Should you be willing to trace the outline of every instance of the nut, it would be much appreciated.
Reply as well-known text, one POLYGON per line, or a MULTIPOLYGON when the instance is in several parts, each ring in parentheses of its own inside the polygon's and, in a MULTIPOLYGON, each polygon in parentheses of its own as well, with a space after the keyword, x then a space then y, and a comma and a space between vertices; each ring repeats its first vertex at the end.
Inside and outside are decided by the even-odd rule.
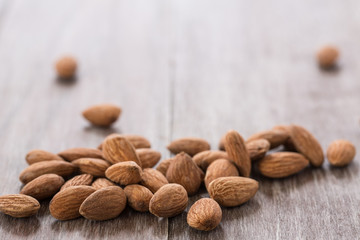
POLYGON ((157 151, 147 148, 142 148, 140 149, 136 149, 136 152, 141 162, 142 168, 151 168, 157 164, 161 157, 161 153, 157 151))
POLYGON ((168 158, 170 159, 166 159, 160 162, 158 166, 156 167, 156 171, 157 170, 163 174, 165 177, 166 175, 167 170, 171 163, 174 159, 175 158, 168 158))
MULTIPOLYGON (((126 138, 133 146, 135 149, 144 148, 150 148, 151 146, 150 142, 145 137, 137 135, 125 134, 120 134, 115 133, 111 134, 107 137, 114 137, 118 136, 126 138)), ((102 147, 103 143, 101 143, 98 147, 101 151, 102 147)))
POLYGON ((199 138, 191 137, 187 137, 189 138, 182 138, 175 140, 168 145, 167 147, 172 153, 177 154, 181 152, 184 152, 192 156, 198 153, 203 151, 210 150, 210 145, 206 140, 199 138))
POLYGON ((329 68, 334 66, 339 56, 339 50, 334 46, 323 46, 317 53, 317 58, 319 65, 323 68, 329 68))
POLYGON ((83 111, 82 116, 86 119, 92 124, 98 126, 104 127, 108 127, 112 125, 119 117, 122 111, 123 110, 119 107, 115 105, 111 104, 98 104, 100 105, 95 105, 90 107, 83 111))
POLYGON ((64 56, 57 61, 55 67, 57 71, 58 76, 62 78, 72 78, 75 74, 77 67, 77 63, 75 59, 73 57, 69 56, 64 56))
POLYGON ((133 184, 137 183, 141 181, 141 175, 142 171, 141 169, 135 162, 131 161, 126 161, 128 162, 121 162, 113 165, 108 168, 105 173, 106 177, 112 181, 120 184, 121 185, 126 185, 133 184))
POLYGON ((332 142, 329 146, 327 150, 327 158, 331 165, 338 167, 342 167, 348 165, 354 159, 356 152, 355 146, 350 142, 346 140, 337 140, 332 142))
POLYGON ((198 229, 196 230, 208 231, 212 230, 218 226, 222 218, 222 211, 218 203, 212 199, 210 198, 202 198, 194 203, 191 207, 187 215, 187 223, 193 228, 198 229))
POLYGON ((270 149, 276 148, 277 147, 285 143, 289 136, 288 132, 278 129, 272 129, 270 130, 259 132, 251 136, 247 139, 246 143, 250 143, 252 141, 260 139, 266 139, 270 144, 270 149))

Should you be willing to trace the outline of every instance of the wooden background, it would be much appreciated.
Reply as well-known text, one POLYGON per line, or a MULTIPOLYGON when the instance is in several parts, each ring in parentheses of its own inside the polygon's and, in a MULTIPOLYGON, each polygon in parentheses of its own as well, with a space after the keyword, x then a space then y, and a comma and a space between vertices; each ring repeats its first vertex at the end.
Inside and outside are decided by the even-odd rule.
MULTIPOLYGON (((30 150, 36 148, 57 152, 72 147, 96 147, 107 134, 114 132, 141 134, 150 139, 154 149, 161 151, 164 159, 170 156, 165 146, 173 139, 188 136, 202 137, 210 141, 215 150, 219 139, 228 129, 236 129, 245 137, 278 124, 296 123, 307 127, 319 140, 325 149, 333 139, 345 138, 353 142, 359 149, 360 61, 360 2, 356 0, 320 0, 316 1, 256 0, 197 1, 187 0, 65 0, 59 1, 37 0, 0 0, 0 194, 17 193, 21 186, 17 176, 26 166, 24 156, 30 150), (113 128, 107 130, 91 127, 80 115, 81 111, 90 105, 109 101, 123 107, 123 115, 113 128), (77 57, 80 66, 76 82, 67 84, 57 80, 53 67, 54 61, 67 52, 77 57), (325 43, 333 43, 341 49, 341 59, 338 69, 326 72, 319 69, 314 58, 315 51, 325 43)), ((50 217, 46 201, 37 216, 26 219, 16 219, 0 214, 0 239, 218 239, 358 239, 360 235, 360 220, 359 157, 345 169, 330 168, 327 162, 323 168, 306 170, 295 176, 280 180, 272 180, 253 175, 260 183, 260 189, 254 198, 240 207, 223 209, 223 220, 217 229, 208 233, 190 229, 186 223, 186 213, 170 219, 159 219, 149 213, 141 214, 128 209, 117 219, 103 222, 92 222, 84 219, 62 222, 50 217)), ((199 195, 191 198, 189 206, 197 199, 208 194, 204 191, 199 195)))

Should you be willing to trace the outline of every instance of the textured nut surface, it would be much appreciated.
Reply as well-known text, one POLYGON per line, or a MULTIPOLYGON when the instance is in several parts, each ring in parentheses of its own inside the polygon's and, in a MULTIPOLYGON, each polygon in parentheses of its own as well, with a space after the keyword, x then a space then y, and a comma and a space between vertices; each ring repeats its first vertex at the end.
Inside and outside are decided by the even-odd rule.
POLYGON ((111 186, 115 186, 117 185, 105 178, 99 178, 97 179, 93 182, 91 186, 95 188, 96 190, 107 187, 111 186))
POLYGON ((124 191, 126 195, 128 202, 129 206, 135 210, 140 212, 144 212, 149 211, 149 205, 150 201, 153 196, 153 193, 147 188, 143 186, 137 184, 133 184, 125 187, 124 191))
POLYGON ((75 74, 77 67, 77 63, 74 57, 70 56, 63 56, 65 57, 61 57, 56 63, 55 66, 58 76, 62 78, 72 78, 75 74))
POLYGON ((150 168, 145 168, 147 169, 143 169, 142 176, 141 185, 145 186, 146 187, 152 192, 154 193, 160 188, 166 184, 168 184, 168 181, 165 176, 158 171, 158 170, 150 168))
POLYGON ((39 211, 40 205, 38 201, 34 198, 33 197, 21 194, 8 194, 10 195, 6 195, 0 196, 0 212, 2 212, 13 217, 21 218, 24 217, 28 217, 34 215, 39 211))
POLYGON ((151 168, 157 164, 161 157, 161 153, 152 149, 146 148, 142 148, 140 149, 136 149, 136 152, 141 162, 142 166, 142 168, 151 168))
POLYGON ((74 177, 65 182, 65 184, 61 187, 61 191, 62 190, 69 187, 74 186, 79 186, 83 185, 87 186, 91 185, 91 184, 93 180, 93 176, 89 174, 83 174, 75 176, 74 177))
POLYGON ((92 124, 97 126, 108 127, 114 123, 119 117, 122 111, 123 110, 119 107, 115 105, 111 104, 98 104, 100 105, 95 105, 90 107, 83 111, 82 116, 86 119, 92 124))
POLYGON ((121 162, 113 165, 108 168, 105 173, 106 177, 112 181, 121 185, 126 185, 133 184, 137 183, 141 181, 141 176, 142 172, 141 168, 134 162, 132 161, 128 161, 126 162, 121 162))
POLYGON ((102 153, 100 150, 91 148, 70 148, 72 149, 68 149, 57 154, 59 155, 63 158, 68 161, 73 161, 77 159, 84 158, 101 158, 102 160, 102 153))
POLYGON ((226 159, 219 159, 211 163, 206 172, 204 182, 207 189, 208 185, 214 180, 220 177, 235 176, 239 176, 239 173, 235 165, 230 161, 226 159))
POLYGON ((39 200, 49 198, 56 194, 64 183, 64 179, 60 176, 55 174, 45 174, 36 178, 25 185, 20 192, 22 194, 28 195, 39 200))
POLYGON ((204 151, 197 154, 193 157, 193 160, 197 165, 199 167, 203 170, 206 171, 207 167, 214 161, 218 159, 229 159, 229 158, 228 154, 224 151, 208 150, 206 151, 204 151))
POLYGON ((259 139, 246 143, 246 147, 247 149, 251 160, 254 161, 258 160, 264 157, 267 152, 270 148, 270 143, 265 139, 259 139))
POLYGON ((320 66, 324 68, 329 68, 335 65, 337 60, 339 56, 339 51, 336 47, 332 46, 323 46, 317 53, 317 59, 320 66))
POLYGON ((331 165, 338 167, 342 167, 348 165, 354 158, 356 154, 356 150, 354 145, 350 142, 346 140, 337 140, 332 142, 329 146, 327 150, 327 158, 331 165))
POLYGON ((195 202, 191 207, 187 215, 187 223, 193 228, 198 229, 196 230, 208 231, 212 230, 217 227, 220 223, 222 218, 222 211, 218 203, 212 199, 210 198, 202 198, 195 202))
POLYGON ((250 143, 252 141, 262 139, 266 139, 270 144, 270 149, 272 149, 284 144, 289 137, 289 135, 287 131, 284 131, 280 129, 269 129, 271 130, 262 131, 255 134, 254 134, 247 139, 246 143, 250 143))
POLYGON ((206 140, 199 138, 192 137, 188 137, 186 138, 182 138, 175 140, 172 142, 167 146, 168 150, 175 154, 177 154, 181 152, 184 152, 192 156, 198 153, 203 151, 210 150, 210 145, 206 140))
POLYGON ((35 149, 30 151, 29 151, 26 156, 26 160, 29 165, 31 165, 31 164, 43 161, 58 160, 64 160, 59 156, 57 155, 43 150, 35 149))
POLYGON ((168 159, 162 160, 156 168, 156 170, 157 170, 163 174, 165 177, 169 166, 170 166, 170 164, 174 159, 175 158, 170 158, 168 159))
POLYGON ((105 175, 105 173, 106 169, 111 165, 106 161, 101 159, 91 158, 79 158, 81 159, 74 160, 72 163, 79 168, 80 172, 83 173, 87 173, 97 177, 104 177, 105 175))

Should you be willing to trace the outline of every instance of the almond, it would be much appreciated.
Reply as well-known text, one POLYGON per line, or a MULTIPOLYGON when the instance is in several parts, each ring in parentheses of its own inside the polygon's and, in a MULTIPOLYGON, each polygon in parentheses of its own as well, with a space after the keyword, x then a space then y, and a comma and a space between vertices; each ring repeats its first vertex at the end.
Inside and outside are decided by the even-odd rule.
POLYGON ((93 176, 89 174, 80 174, 82 175, 78 175, 72 178, 66 182, 65 183, 61 188, 61 190, 65 190, 63 189, 73 186, 79 186, 83 185, 87 186, 91 185, 93 178, 93 176))
POLYGON ((151 168, 157 164, 161 157, 161 153, 157 151, 150 149, 146 148, 142 148, 140 149, 136 149, 136 152, 141 162, 142 168, 151 168))
POLYGON ((97 179, 93 182, 91 186, 95 188, 96 190, 100 190, 99 189, 111 186, 115 186, 117 185, 105 178, 99 178, 97 179))
POLYGON ((220 151, 208 150, 206 151, 204 151, 197 154, 193 157, 193 160, 197 165, 199 167, 203 170, 206 171, 207 167, 214 161, 218 159, 229 159, 229 158, 228 154, 224 151, 220 151))
POLYGON ((296 151, 296 150, 290 136, 290 126, 286 125, 277 125, 272 128, 276 130, 286 131, 289 136, 289 137, 285 142, 284 144, 283 142, 283 145, 286 151, 296 151))
POLYGON ((84 200, 91 194, 96 190, 89 186, 71 186, 57 193, 53 198, 50 203, 49 207, 51 215, 55 218, 59 220, 67 220, 74 219, 80 217, 79 209, 84 200))
POLYGON ((230 161, 226 159, 218 159, 211 163, 206 172, 204 183, 205 182, 206 189, 207 187, 208 189, 208 185, 214 180, 220 177, 237 176, 239 176, 239 173, 235 165, 230 161))
POLYGON ((83 111, 82 115, 85 118, 91 123, 94 125, 104 127, 108 127, 114 123, 119 117, 122 111, 123 110, 119 107, 115 105, 111 104, 98 104, 100 105, 95 105, 90 107, 83 111))
POLYGON ((148 188, 150 191, 154 193, 163 186, 169 183, 165 176, 161 174, 158 170, 150 168, 145 168, 147 169, 143 169, 141 184, 148 188))
MULTIPOLYGON (((144 148, 150 148, 151 146, 149 140, 142 136, 137 135, 125 134, 120 134, 114 133, 112 134, 111 134, 107 137, 114 137, 118 136, 123 137, 129 141, 133 146, 135 149, 144 148)), ((103 143, 101 143, 98 147, 101 151, 102 147, 103 143)))
POLYGON ((164 160, 160 162, 158 166, 156 167, 156 171, 157 170, 163 174, 165 177, 166 175, 167 170, 170 165, 170 164, 174 159, 175 158, 170 158, 165 160, 164 160))
POLYGON ((141 169, 135 162, 131 161, 126 161, 128 162, 121 162, 113 165, 108 168, 105 173, 106 177, 112 181, 120 184, 121 185, 126 185, 133 184, 137 183, 141 181, 141 175, 142 171, 141 169))
POLYGON ((117 186, 110 186, 108 187, 102 188, 94 192, 85 199, 81 205, 79 211, 81 215, 88 219, 93 220, 99 220, 97 221, 107 220, 115 218, 120 215, 123 210, 125 209, 127 200, 123 189, 117 186))
POLYGON ((71 175, 76 169, 76 168, 73 164, 63 161, 44 161, 42 162, 34 163, 21 172, 20 176, 19 178, 21 182, 26 184, 27 183, 42 175, 50 173, 53 173, 59 175, 63 177, 71 175))
POLYGON ((197 193, 202 181, 201 171, 189 155, 183 152, 176 155, 173 162, 172 161, 166 173, 166 177, 170 183, 177 183, 181 185, 185 188, 189 195, 193 195, 193 194, 197 193))
POLYGON ((261 159, 258 164, 258 168, 261 174, 268 177, 273 178, 281 178, 289 176, 295 174, 303 169, 308 166, 309 162, 304 156, 298 153, 288 152, 277 152, 268 155, 261 159))
POLYGON ((226 134, 223 136, 222 136, 219 142, 218 146, 219 150, 224 151, 225 151, 225 138, 226 134))
POLYGON ((81 173, 87 173, 97 177, 104 177, 105 175, 105 173, 106 169, 111 165, 106 161, 101 159, 91 158, 79 158, 81 159, 74 160, 72 163, 79 168, 81 173))
POLYGON ((328 45, 323 47, 317 52, 317 56, 318 64, 323 68, 330 68, 334 66, 339 56, 339 51, 337 47, 328 45))
POLYGON ((246 147, 247 149, 251 160, 254 161, 258 160, 264 157, 267 152, 270 148, 270 143, 265 139, 259 139, 246 143, 246 147))
POLYGON ((222 177, 214 180, 210 183, 208 188, 210 197, 217 201, 221 206, 228 207, 232 207, 240 205, 246 202, 252 198, 256 193, 259 186, 258 182, 252 179, 244 177, 222 177))
POLYGON ((101 158, 102 160, 102 153, 101 151, 97 149, 87 148, 70 148, 72 149, 68 149, 59 153, 58 154, 66 160, 69 161, 73 161, 77 159, 84 158, 101 158))
POLYGON ((136 163, 141 167, 141 163, 136 153, 134 148, 130 142, 123 137, 117 136, 115 137, 107 137, 104 142, 103 145, 103 155, 105 159, 114 164, 119 162, 132 161, 136 163))
POLYGON ((248 177, 250 176, 251 168, 251 161, 246 147, 243 139, 239 133, 234 130, 230 130, 226 135, 225 138, 225 148, 228 155, 238 168, 241 176, 248 177))
POLYGON ((129 185, 125 187, 124 191, 126 195, 128 202, 129 206, 135 210, 141 212, 145 212, 149 211, 149 205, 150 201, 153 196, 153 193, 147 188, 143 186, 136 184, 132 184, 134 185, 129 185))
POLYGON ((31 165, 31 164, 43 161, 58 160, 64 160, 59 156, 58 155, 42 150, 36 149, 28 152, 26 156, 26 160, 29 165, 31 165))
POLYGON ((191 137, 187 137, 189 138, 182 138, 175 140, 168 145, 167 147, 172 153, 177 154, 181 152, 184 152, 192 156, 198 153, 203 151, 210 150, 210 145, 206 140, 199 138, 191 137))
POLYGON ((27 217, 34 215, 39 211, 40 205, 38 201, 34 198, 33 197, 21 194, 12 194, 8 195, 0 196, 0 211, 4 213, 5 214, 18 218, 27 217))
POLYGON ((298 152, 302 154, 307 158, 308 158, 310 162, 314 167, 318 167, 322 165, 324 160, 324 156, 322 148, 320 144, 316 139, 309 131, 302 127, 297 125, 291 125, 289 130, 290 132, 290 137, 294 146, 298 152))
POLYGON ((212 199, 210 198, 202 198, 195 202, 191 207, 187 215, 187 222, 189 226, 198 230, 207 231, 213 230, 215 228, 220 224, 222 217, 222 211, 218 203, 212 199))
POLYGON ((54 195, 59 191, 61 187, 64 183, 64 179, 60 176, 55 174, 45 174, 36 178, 25 185, 22 189, 20 193, 23 194, 30 196, 37 199, 37 200, 41 200, 52 197, 54 195))
POLYGON ((329 146, 327 150, 327 158, 331 165, 338 167, 342 167, 347 165, 352 162, 356 154, 356 150, 354 145, 350 142, 346 140, 337 140, 332 142, 329 146))
POLYGON ((172 217, 177 215, 181 213, 186 209, 188 201, 187 191, 181 185, 177 184, 166 184, 157 191, 153 196, 150 201, 149 207, 149 211, 156 216, 161 217, 172 217))
POLYGON ((289 134, 285 131, 283 131, 279 129, 272 129, 270 130, 259 132, 251 136, 247 139, 246 143, 248 143, 255 140, 262 139, 266 139, 270 144, 270 149, 276 148, 277 147, 285 143, 288 138, 289 138, 289 134))
POLYGON ((77 62, 75 58, 71 56, 64 56, 58 60, 55 65, 55 67, 59 77, 61 78, 68 79, 72 78, 75 75, 77 67, 77 62))

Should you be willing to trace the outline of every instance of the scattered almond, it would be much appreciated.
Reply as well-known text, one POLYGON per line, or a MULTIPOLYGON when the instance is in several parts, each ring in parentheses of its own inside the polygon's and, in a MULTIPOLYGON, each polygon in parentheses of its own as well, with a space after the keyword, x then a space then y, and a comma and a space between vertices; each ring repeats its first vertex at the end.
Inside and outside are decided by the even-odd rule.
POLYGON ((157 151, 147 148, 142 148, 140 149, 136 149, 136 152, 141 162, 142 168, 151 168, 157 164, 161 157, 161 153, 157 151))
POLYGON ((93 180, 93 176, 89 174, 80 174, 82 175, 78 175, 65 182, 65 183, 61 188, 61 190, 65 190, 63 189, 73 186, 79 186, 83 185, 87 186, 91 185, 91 184, 93 180))
POLYGON ((60 78, 66 78, 64 79, 72 78, 75 74, 77 67, 77 63, 75 59, 71 56, 65 56, 61 58, 56 62, 55 66, 57 73, 60 78))
MULTIPOLYGON (((125 134, 120 134, 114 133, 112 134, 111 134, 107 137, 114 137, 118 136, 123 137, 129 141, 133 146, 135 149, 144 148, 150 148, 151 146, 149 140, 142 136, 137 135, 125 134)), ((102 147, 103 143, 102 143, 97 147, 101 150, 102 150, 102 147)))
POLYGON ((276 148, 277 147, 285 143, 289 136, 288 132, 278 129, 272 129, 270 130, 259 132, 251 136, 247 139, 246 143, 248 143, 255 140, 262 139, 266 139, 270 144, 270 149, 276 148))
POLYGON ((331 165, 338 167, 342 167, 347 165, 352 162, 356 154, 356 150, 354 145, 350 142, 346 140, 337 140, 332 142, 329 146, 327 150, 327 158, 331 165))
POLYGON ((81 159, 74 160, 72 163, 79 168, 80 172, 83 173, 87 173, 92 175, 96 177, 104 177, 105 175, 105 173, 106 169, 111 165, 106 161, 101 159, 91 158, 79 158, 81 159))
POLYGON ((158 166, 156 167, 156 171, 157 170, 163 174, 165 177, 166 175, 167 170, 170 165, 170 163, 175 159, 173 158, 168 158, 170 159, 166 159, 160 162, 158 166))
POLYGON ((265 139, 259 139, 246 143, 246 147, 247 149, 251 160, 254 161, 258 160, 264 157, 267 152, 270 148, 270 143, 265 139))
POLYGON ((119 117, 122 111, 123 110, 119 107, 115 105, 111 104, 98 104, 100 105, 95 105, 90 107, 83 111, 82 115, 85 118, 91 123, 94 125, 104 127, 108 127, 114 123, 119 117))
POLYGON ((125 187, 124 190, 125 193, 128 201, 129 206, 135 210, 140 212, 144 212, 149 211, 149 205, 150 201, 153 196, 153 193, 147 188, 143 186, 137 184, 133 184, 125 187))
POLYGON ((161 174, 158 170, 150 168, 145 168, 147 169, 143 169, 142 175, 142 179, 140 183, 146 187, 153 193, 154 193, 163 186, 169 183, 165 176, 161 174))
POLYGON ((84 158, 101 158, 102 160, 102 153, 101 151, 97 149, 87 148, 70 148, 72 149, 68 149, 57 154, 59 155, 63 158, 68 161, 73 161, 77 159, 84 158))
POLYGON ((42 150, 36 149, 28 152, 26 156, 26 160, 29 165, 31 165, 31 164, 43 161, 58 160, 64 160, 59 156, 58 155, 42 150))
POLYGON ((120 184, 121 185, 126 185, 133 184, 137 183, 141 181, 141 177, 142 171, 141 169, 135 162, 131 161, 126 161, 128 162, 123 162, 117 163, 111 166, 107 169, 105 173, 106 177, 112 181, 120 184))
POLYGON ((182 138, 175 140, 168 145, 167 147, 172 153, 177 154, 181 152, 184 152, 192 156, 198 153, 203 151, 210 150, 210 145, 206 140, 199 138, 191 137, 187 137, 189 138, 182 138))
POLYGON ((194 203, 191 207, 187 215, 187 222, 189 226, 198 230, 207 231, 213 230, 215 228, 219 225, 222 218, 222 211, 218 203, 212 199, 210 198, 202 198, 194 203))
POLYGON ((41 200, 52 197, 53 196, 59 191, 61 187, 64 183, 64 179, 60 176, 55 174, 45 174, 36 178, 25 185, 19 193, 24 194, 32 197, 38 199, 36 200, 41 200))
POLYGON ((239 176, 239 173, 235 165, 230 161, 226 159, 218 159, 211 163, 206 172, 204 183, 205 182, 206 189, 207 187, 208 189, 208 185, 214 180, 220 177, 237 176, 239 176))
POLYGON ((324 68, 329 68, 334 66, 339 56, 339 51, 336 47, 332 46, 323 46, 317 53, 317 59, 320 66, 324 68))
POLYGON ((28 217, 34 215, 39 211, 40 205, 38 201, 34 198, 33 197, 21 194, 8 194, 10 195, 6 195, 0 196, 0 211, 7 215, 18 218, 28 217))
POLYGON ((105 178, 99 178, 97 179, 93 182, 91 186, 95 188, 96 190, 100 190, 99 189, 111 186, 115 186, 117 185, 105 178))
POLYGON ((206 171, 207 167, 214 161, 218 159, 229 159, 229 158, 228 154, 224 151, 208 150, 206 151, 204 151, 197 154, 193 157, 193 160, 197 165, 199 167, 203 170, 206 171))

